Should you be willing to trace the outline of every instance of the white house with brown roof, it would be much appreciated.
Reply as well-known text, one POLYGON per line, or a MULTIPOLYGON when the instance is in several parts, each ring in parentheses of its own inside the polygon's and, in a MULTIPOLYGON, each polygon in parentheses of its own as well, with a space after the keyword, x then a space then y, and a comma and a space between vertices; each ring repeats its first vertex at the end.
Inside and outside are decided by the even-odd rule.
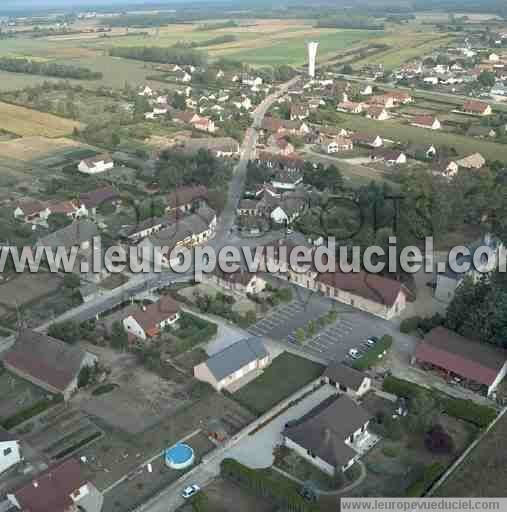
POLYGON ((205 274, 205 279, 221 288, 225 291, 235 292, 246 295, 249 294, 254 295, 263 291, 266 286, 266 282, 257 273, 244 271, 240 270, 235 272, 224 272, 217 266, 213 272, 205 274))
POLYGON ((114 168, 114 162, 111 156, 107 154, 102 154, 89 158, 81 160, 78 166, 79 172, 86 174, 98 174, 110 170, 114 168))
POLYGON ((128 333, 133 335, 142 340, 157 336, 167 327, 174 326, 180 317, 180 308, 178 303, 168 296, 162 296, 157 303, 142 306, 136 311, 123 320, 123 326, 128 333))
POLYGON ((345 151, 350 151, 355 147, 351 139, 339 136, 331 138, 325 138, 321 144, 321 150, 328 154, 332 154, 345 151))
POLYGON ((415 117, 412 123, 411 122, 412 126, 428 129, 435 130, 440 130, 442 127, 441 123, 437 118, 430 115, 420 115, 415 117))
POLYGON ((375 106, 369 106, 366 111, 366 118, 378 121, 384 121, 390 119, 390 116, 388 112, 384 107, 377 106, 373 105, 375 106))
POLYGON ((51 212, 49 209, 47 204, 37 200, 29 200, 18 203, 14 211, 14 217, 17 219, 22 220, 26 223, 33 223, 46 222, 51 212))
POLYGON ((346 101, 342 102, 337 105, 337 111, 349 113, 354 114, 359 114, 363 112, 364 108, 364 104, 360 102, 346 101))

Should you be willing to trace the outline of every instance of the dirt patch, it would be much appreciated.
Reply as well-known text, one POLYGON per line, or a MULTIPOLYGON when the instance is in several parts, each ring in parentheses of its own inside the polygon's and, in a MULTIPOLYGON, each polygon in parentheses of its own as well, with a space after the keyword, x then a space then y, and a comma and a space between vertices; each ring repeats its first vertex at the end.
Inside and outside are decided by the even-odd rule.
POLYGON ((0 304, 4 305, 8 307, 12 307, 16 305, 21 306, 28 304, 53 293, 62 286, 62 280, 59 276, 49 273, 40 272, 32 274, 22 274, 0 285, 0 304))

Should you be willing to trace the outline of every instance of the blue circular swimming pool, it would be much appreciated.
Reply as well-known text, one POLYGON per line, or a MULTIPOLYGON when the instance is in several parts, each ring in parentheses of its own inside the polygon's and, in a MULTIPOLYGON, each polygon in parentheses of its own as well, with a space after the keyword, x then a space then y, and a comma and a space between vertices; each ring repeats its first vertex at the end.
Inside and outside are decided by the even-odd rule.
POLYGON ((173 469, 184 469, 192 465, 194 462, 195 457, 193 449, 188 445, 183 443, 179 443, 166 450, 165 455, 165 462, 167 466, 173 469))

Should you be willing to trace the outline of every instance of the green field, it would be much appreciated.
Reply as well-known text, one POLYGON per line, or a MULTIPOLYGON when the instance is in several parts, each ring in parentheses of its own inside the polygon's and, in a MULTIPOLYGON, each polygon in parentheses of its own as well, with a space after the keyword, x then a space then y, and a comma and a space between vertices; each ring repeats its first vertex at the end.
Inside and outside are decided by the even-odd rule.
POLYGON ((471 139, 466 136, 419 128, 393 121, 380 122, 369 120, 360 116, 344 114, 340 113, 337 117, 338 121, 337 124, 345 128, 374 135, 380 135, 381 137, 406 144, 432 144, 438 147, 447 146, 454 148, 460 156, 465 156, 475 152, 479 152, 488 160, 507 160, 507 145, 483 140, 471 139))
POLYGON ((273 360, 272 364, 266 369, 262 375, 236 392, 234 398, 251 410, 261 415, 283 400, 289 397, 303 387, 321 376, 324 370, 324 366, 291 353, 285 352, 273 360))

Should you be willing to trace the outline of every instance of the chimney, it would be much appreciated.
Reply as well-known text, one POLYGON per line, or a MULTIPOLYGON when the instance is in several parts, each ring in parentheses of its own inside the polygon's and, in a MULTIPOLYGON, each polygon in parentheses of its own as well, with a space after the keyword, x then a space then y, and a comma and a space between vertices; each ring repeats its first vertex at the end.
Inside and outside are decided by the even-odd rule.
POLYGON ((37 481, 34 480, 33 483, 34 488, 38 488, 38 484, 39 485, 37 481))

